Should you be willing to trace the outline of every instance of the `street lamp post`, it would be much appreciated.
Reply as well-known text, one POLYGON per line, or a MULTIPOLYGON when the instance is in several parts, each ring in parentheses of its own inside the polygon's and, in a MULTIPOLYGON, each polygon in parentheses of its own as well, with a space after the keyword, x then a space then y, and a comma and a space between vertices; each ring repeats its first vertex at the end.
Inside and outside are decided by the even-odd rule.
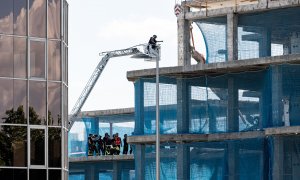
POLYGON ((156 180, 160 180, 160 119, 159 102, 159 62, 160 56, 156 57, 156 180))

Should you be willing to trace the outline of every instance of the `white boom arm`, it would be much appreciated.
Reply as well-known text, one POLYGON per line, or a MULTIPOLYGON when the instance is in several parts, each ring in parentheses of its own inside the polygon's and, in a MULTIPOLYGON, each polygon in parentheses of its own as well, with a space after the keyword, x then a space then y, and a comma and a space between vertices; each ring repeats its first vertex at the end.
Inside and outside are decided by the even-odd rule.
POLYGON ((140 53, 140 52, 137 47, 133 47, 129 48, 120 50, 110 51, 102 53, 99 54, 104 56, 99 63, 94 71, 85 87, 82 92, 79 98, 75 104, 69 116, 69 125, 68 129, 70 130, 76 119, 81 110, 81 109, 89 95, 95 85, 97 81, 104 69, 106 65, 110 58, 124 56, 132 55, 135 54, 140 53))

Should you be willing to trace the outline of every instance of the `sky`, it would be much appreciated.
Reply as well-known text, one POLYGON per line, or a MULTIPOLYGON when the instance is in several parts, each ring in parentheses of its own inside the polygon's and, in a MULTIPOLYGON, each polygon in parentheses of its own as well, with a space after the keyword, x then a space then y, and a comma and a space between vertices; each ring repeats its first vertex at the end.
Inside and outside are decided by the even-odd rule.
MULTIPOLYGON (((150 37, 155 34, 158 36, 157 40, 163 40, 160 67, 177 66, 177 19, 174 13, 175 0, 116 0, 112 1, 96 0, 68 0, 69 6, 69 106, 69 112, 70 112, 100 60, 101 60, 100 52, 127 48, 142 43, 147 43, 150 37)), ((134 83, 127 80, 126 75, 127 71, 155 68, 155 62, 148 62, 141 59, 134 59, 128 56, 110 59, 83 107, 82 111, 113 109, 134 107, 134 83)))

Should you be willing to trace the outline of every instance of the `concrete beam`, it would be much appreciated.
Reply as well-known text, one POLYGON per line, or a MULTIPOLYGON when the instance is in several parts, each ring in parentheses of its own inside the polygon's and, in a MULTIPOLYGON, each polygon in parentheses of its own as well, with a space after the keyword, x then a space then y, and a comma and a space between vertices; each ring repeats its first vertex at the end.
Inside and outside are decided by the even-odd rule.
POLYGON ((113 109, 101 110, 89 111, 85 111, 79 112, 81 113, 77 116, 80 117, 97 117, 107 115, 112 115, 129 114, 133 114, 134 112, 134 108, 122 108, 118 109, 113 109))
POLYGON ((134 156, 132 155, 120 155, 114 156, 108 155, 106 156, 92 156, 82 157, 78 157, 74 158, 70 157, 69 160, 70 163, 87 162, 96 162, 119 161, 130 161, 134 160, 134 156))
MULTIPOLYGON (((250 139, 255 138, 262 138, 267 136, 286 135, 297 134, 295 135, 300 134, 300 126, 288 126, 290 127, 285 127, 267 128, 261 131, 238 132, 228 133, 205 134, 169 134, 161 135, 161 143, 170 142, 180 143, 185 142, 185 143, 196 142, 214 142, 228 140, 250 139)), ((128 143, 133 144, 155 144, 155 135, 148 135, 146 136, 129 136, 128 139, 128 143)))
MULTIPOLYGON (((173 142, 177 143, 184 142, 188 143, 189 142, 207 142, 218 141, 231 140, 240 139, 255 138, 264 137, 264 132, 262 131, 252 131, 250 132, 241 132, 227 133, 207 134, 175 134, 161 135, 161 143, 168 142, 173 142)), ((146 136, 129 136, 128 139, 128 143, 133 144, 155 144, 155 135, 148 135, 146 136)))
MULTIPOLYGON (((165 76, 192 77, 208 75, 222 75, 228 73, 234 73, 248 71, 257 71, 262 70, 271 65, 282 64, 300 64, 300 54, 291 54, 289 55, 277 56, 260 58, 256 58, 245 60, 241 60, 229 62, 225 62, 206 64, 200 64, 188 66, 180 66, 160 68, 160 75, 165 76)), ((147 69, 132 71, 127 72, 127 79, 130 81, 134 81, 141 77, 155 77, 155 68, 151 69, 147 69)))
POLYGON ((245 4, 238 5, 232 4, 232 6, 230 7, 224 7, 213 9, 201 9, 200 11, 192 12, 187 12, 181 16, 187 20, 192 20, 190 21, 214 17, 225 16, 230 13, 236 13, 240 14, 247 13, 252 13, 270 10, 272 9, 285 8, 290 7, 299 6, 299 4, 298 0, 259 0, 259 2, 255 4, 245 4))

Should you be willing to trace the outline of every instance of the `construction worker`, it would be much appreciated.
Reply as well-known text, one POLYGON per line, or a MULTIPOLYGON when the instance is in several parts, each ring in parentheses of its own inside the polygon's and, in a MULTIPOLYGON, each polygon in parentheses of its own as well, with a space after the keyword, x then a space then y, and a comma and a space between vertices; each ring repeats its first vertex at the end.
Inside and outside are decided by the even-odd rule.
POLYGON ((156 43, 159 42, 164 42, 162 41, 158 41, 156 40, 157 36, 156 35, 152 35, 154 36, 150 37, 150 39, 148 43, 149 47, 150 47, 155 50, 157 49, 157 47, 156 43))
POLYGON ((124 142, 123 154, 127 154, 128 152, 128 147, 127 138, 127 134, 124 134, 123 144, 124 142))
POLYGON ((115 138, 115 144, 117 148, 117 150, 116 154, 119 155, 120 153, 120 149, 122 145, 122 143, 121 138, 120 138, 118 133, 116 133, 115 136, 114 140, 115 138))
POLYGON ((148 50, 148 54, 155 54, 153 55, 158 56, 159 54, 158 49, 157 42, 162 42, 164 41, 160 41, 156 40, 157 36, 156 35, 152 35, 154 36, 150 37, 150 39, 148 43, 147 50, 148 50))

